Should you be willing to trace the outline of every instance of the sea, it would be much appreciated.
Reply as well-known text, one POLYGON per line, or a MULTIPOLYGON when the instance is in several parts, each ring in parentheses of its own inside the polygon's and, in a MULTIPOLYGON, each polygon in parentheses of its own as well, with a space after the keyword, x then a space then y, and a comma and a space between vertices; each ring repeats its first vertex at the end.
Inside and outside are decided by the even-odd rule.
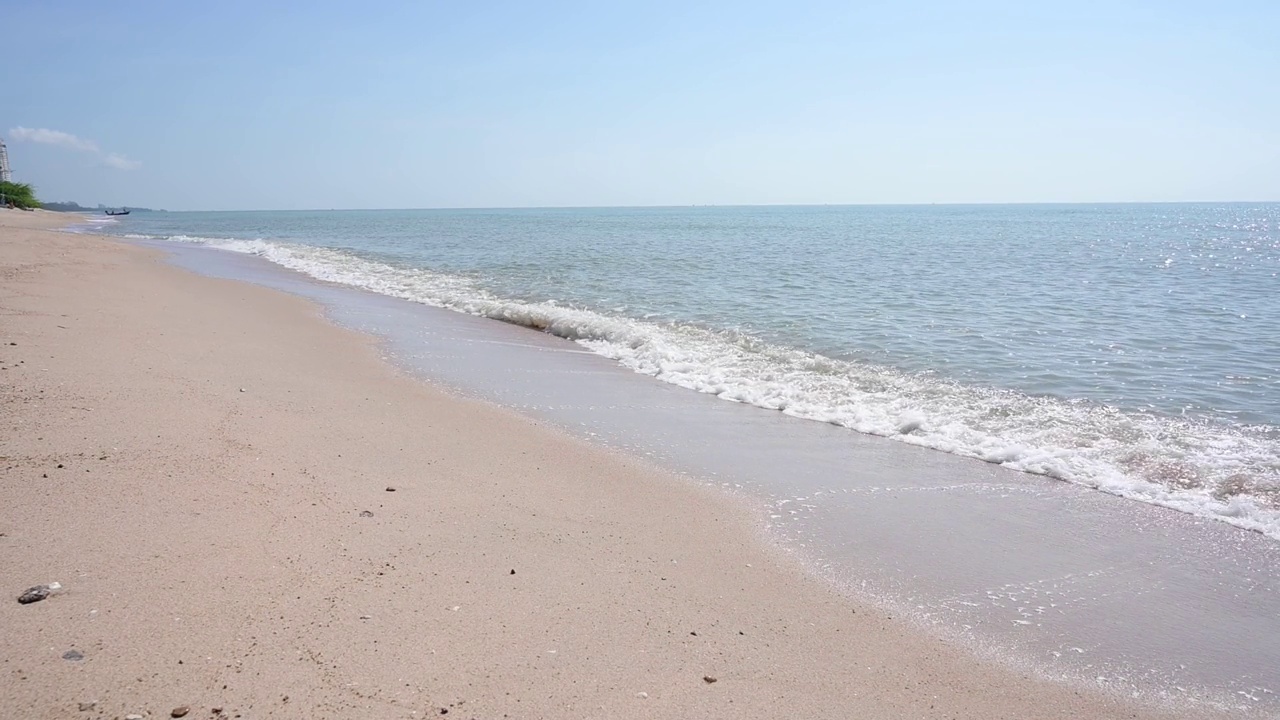
POLYGON ((687 390, 1007 467, 1225 523, 1280 539, 1280 204, 1195 204, 811 206, 138 213, 98 225, 99 232, 251 255, 328 282, 523 326, 566 338, 630 370, 687 390))

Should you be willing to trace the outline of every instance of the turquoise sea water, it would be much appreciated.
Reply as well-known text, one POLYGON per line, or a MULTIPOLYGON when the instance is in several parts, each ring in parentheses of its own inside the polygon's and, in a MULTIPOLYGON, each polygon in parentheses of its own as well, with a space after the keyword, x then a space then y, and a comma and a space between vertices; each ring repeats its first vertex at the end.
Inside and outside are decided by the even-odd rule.
POLYGON ((194 243, 256 255, 317 278, 537 328, 570 338, 641 373, 700 392, 1034 472, 1280 536, 1280 205, 1276 204, 687 208, 179 213, 138 214, 101 226, 107 233, 194 243))

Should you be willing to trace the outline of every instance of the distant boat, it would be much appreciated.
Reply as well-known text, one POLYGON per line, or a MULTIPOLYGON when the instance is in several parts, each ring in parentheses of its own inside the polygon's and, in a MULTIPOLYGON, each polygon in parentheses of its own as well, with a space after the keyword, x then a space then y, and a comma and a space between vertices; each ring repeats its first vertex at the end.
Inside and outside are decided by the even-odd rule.
POLYGON ((131 212, 126 208, 122 208, 118 210, 109 209, 105 210, 106 215, 115 216, 127 215, 131 212))

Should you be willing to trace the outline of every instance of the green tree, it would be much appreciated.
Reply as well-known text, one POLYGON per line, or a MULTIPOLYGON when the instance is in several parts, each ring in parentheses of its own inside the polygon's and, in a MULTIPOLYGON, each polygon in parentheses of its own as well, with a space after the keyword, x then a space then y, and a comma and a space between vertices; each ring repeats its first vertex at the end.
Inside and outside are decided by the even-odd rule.
POLYGON ((35 196, 34 188, 30 184, 9 182, 0 182, 0 207, 7 207, 11 205, 21 208, 38 208, 42 205, 35 196))

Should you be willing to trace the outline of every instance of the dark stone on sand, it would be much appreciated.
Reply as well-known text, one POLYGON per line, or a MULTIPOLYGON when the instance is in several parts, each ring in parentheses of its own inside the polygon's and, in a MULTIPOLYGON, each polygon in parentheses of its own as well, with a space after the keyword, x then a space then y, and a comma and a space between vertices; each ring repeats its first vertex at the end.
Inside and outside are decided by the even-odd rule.
POLYGON ((360 516, 363 517, 371 517, 374 515, 372 511, 366 510, 364 510, 360 512, 360 516))
POLYGON ((711 684, 717 682, 717 678, 710 676, 704 676, 703 679, 704 683, 711 684))
POLYGON ((386 493, 387 492, 395 492, 397 488, 389 486, 385 488, 386 493))
POLYGON ((79 703, 78 708, 80 711, 85 712, 93 710, 96 706, 97 702, 95 699, 95 701, 83 702, 79 703))
POLYGON ((84 655, 76 649, 72 649, 62 653, 62 659, 70 661, 78 661, 83 659, 84 655))
POLYGON ((515 575, 516 573, 517 572, 513 569, 511 569, 509 574, 511 575, 515 575))
POLYGON ((19 604, 28 604, 38 602, 47 598, 50 593, 50 588, 46 585, 39 585, 27 589, 23 594, 18 597, 19 604))
POLYGON ((186 716, 189 712, 189 706, 181 706, 173 709, 169 715, 173 718, 180 718, 186 716))

